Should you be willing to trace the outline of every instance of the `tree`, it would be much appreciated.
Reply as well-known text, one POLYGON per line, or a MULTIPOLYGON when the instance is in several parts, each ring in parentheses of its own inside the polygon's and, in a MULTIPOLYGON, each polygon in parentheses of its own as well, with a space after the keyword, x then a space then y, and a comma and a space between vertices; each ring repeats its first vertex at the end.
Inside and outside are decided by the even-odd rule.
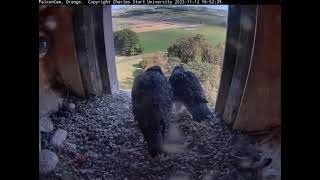
POLYGON ((177 39, 175 43, 171 46, 168 49, 168 58, 177 57, 183 61, 181 62, 186 64, 190 62, 196 61, 200 61, 205 63, 218 64, 222 62, 224 50, 224 43, 219 44, 218 46, 214 48, 206 42, 206 40, 203 35, 199 34, 198 34, 193 37, 183 38, 181 38, 177 39))
POLYGON ((187 63, 196 60, 203 59, 203 52, 204 54, 203 48, 207 47, 208 46, 205 39, 203 35, 199 34, 198 34, 193 37, 183 38, 177 39, 175 43, 171 46, 168 49, 168 56, 171 57, 177 57, 181 59, 183 63, 187 63))
POLYGON ((114 32, 114 41, 115 49, 117 54, 129 56, 130 55, 135 55, 140 54, 143 52, 143 48, 138 36, 134 31, 127 29, 125 29, 120 31, 114 32))
POLYGON ((214 104, 217 95, 220 78, 222 62, 223 62, 224 51, 225 43, 222 43, 213 48, 212 46, 207 43, 203 35, 199 34, 193 37, 183 38, 177 39, 173 45, 168 48, 168 56, 169 58, 165 67, 168 72, 172 72, 173 68, 177 65, 182 65, 185 69, 195 73, 204 89, 206 93, 207 99, 209 100, 210 104, 214 104))

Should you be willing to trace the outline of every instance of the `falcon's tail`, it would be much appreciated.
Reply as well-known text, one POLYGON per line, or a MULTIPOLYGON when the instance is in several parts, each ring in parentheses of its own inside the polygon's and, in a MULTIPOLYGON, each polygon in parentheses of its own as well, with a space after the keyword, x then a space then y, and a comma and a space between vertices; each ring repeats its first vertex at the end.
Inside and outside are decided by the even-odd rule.
POLYGON ((212 120, 214 117, 212 112, 206 103, 202 103, 200 104, 192 105, 188 108, 193 117, 194 120, 197 121, 208 120, 212 120))

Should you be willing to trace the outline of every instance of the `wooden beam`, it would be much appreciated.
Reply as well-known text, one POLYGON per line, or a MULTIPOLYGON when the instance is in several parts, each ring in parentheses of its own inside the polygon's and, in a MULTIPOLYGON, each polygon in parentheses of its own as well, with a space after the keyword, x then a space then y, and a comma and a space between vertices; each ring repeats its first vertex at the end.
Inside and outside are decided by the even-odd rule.
MULTIPOLYGON (((108 91, 112 94, 118 91, 119 90, 118 83, 117 72, 115 60, 115 53, 113 37, 112 22, 112 11, 111 6, 107 5, 103 7, 103 22, 104 36, 105 48, 106 60, 102 62, 104 62, 108 63, 103 67, 107 66, 108 68, 108 72, 109 73, 102 77, 107 77, 109 78, 105 78, 105 82, 108 82, 108 91)), ((102 72, 107 72, 105 71, 104 71, 102 72)))
POLYGON ((241 7, 240 23, 239 44, 237 50, 236 62, 231 84, 228 97, 225 108, 224 112, 223 117, 227 124, 233 125, 236 118, 242 97, 247 79, 248 72, 251 60, 254 41, 255 35, 256 14, 256 10, 257 6, 255 5, 246 5, 241 7))
POLYGON ((96 59, 94 51, 94 45, 92 35, 93 31, 92 28, 92 24, 90 12, 88 6, 80 6, 75 9, 74 21, 75 37, 75 41, 77 53, 78 60, 80 68, 81 75, 84 87, 86 94, 96 94, 99 86, 97 83, 98 80, 94 74, 97 70, 95 67, 96 59))
POLYGON ((76 34, 76 41, 78 58, 84 86, 87 94, 110 94, 115 93, 118 89, 114 54, 112 34, 111 10, 110 7, 96 6, 82 6, 76 8, 75 13, 74 23, 76 34), (107 16, 104 14, 107 13, 107 16))
POLYGON ((236 60, 237 52, 237 45, 239 44, 240 20, 240 14, 241 10, 240 6, 234 5, 229 5, 228 14, 228 20, 227 33, 225 49, 225 53, 223 62, 223 66, 221 76, 220 83, 215 109, 216 113, 220 115, 223 115, 228 96, 233 75, 236 60))
POLYGON ((264 5, 258 7, 257 23, 255 44, 248 80, 243 97, 235 123, 233 128, 248 131, 260 131, 271 127, 281 125, 281 6, 277 5, 264 5))

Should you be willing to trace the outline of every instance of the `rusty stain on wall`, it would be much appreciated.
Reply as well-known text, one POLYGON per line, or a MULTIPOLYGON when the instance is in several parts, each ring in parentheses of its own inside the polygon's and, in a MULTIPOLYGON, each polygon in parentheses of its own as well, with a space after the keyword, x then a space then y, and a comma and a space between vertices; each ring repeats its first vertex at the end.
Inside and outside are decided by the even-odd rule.
POLYGON ((79 96, 84 96, 84 92, 77 59, 74 41, 73 26, 73 9, 66 6, 50 6, 39 10, 39 33, 42 32, 49 38, 49 49, 47 53, 43 58, 39 59, 39 111, 42 107, 42 111, 50 111, 50 108, 55 110, 61 98, 57 93, 58 92, 51 88, 57 84, 63 85, 79 96), (53 104, 47 107, 48 104, 53 104))

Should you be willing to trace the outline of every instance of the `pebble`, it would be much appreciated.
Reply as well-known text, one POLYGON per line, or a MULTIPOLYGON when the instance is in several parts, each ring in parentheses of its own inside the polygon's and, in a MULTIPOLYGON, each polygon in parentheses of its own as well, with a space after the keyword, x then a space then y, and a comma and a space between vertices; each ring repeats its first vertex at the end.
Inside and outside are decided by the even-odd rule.
MULTIPOLYGON (((176 123, 180 130, 180 133, 174 132, 173 136, 180 140, 183 146, 188 139, 189 146, 184 146, 184 150, 179 153, 165 153, 157 160, 150 160, 146 145, 140 130, 131 126, 133 120, 133 116, 131 110, 131 101, 128 96, 124 96, 120 94, 112 95, 108 95, 92 97, 86 100, 82 100, 75 97, 70 97, 73 103, 77 105, 76 111, 71 111, 58 112, 51 118, 58 130, 64 132, 58 136, 66 151, 60 151, 56 152, 59 156, 60 160, 69 163, 62 163, 61 168, 57 168, 55 171, 61 174, 65 171, 72 174, 73 179, 94 179, 98 178, 107 179, 134 179, 131 173, 135 172, 139 172, 138 179, 144 174, 150 174, 147 179, 154 175, 154 179, 168 179, 177 170, 181 170, 190 173, 189 179, 201 178, 206 174, 203 169, 211 169, 219 172, 224 171, 221 175, 221 179, 228 179, 227 174, 230 172, 240 173, 233 166, 221 168, 224 159, 229 156, 231 151, 230 144, 226 143, 228 139, 233 133, 229 129, 224 127, 220 120, 213 124, 209 121, 200 123, 194 122, 190 116, 185 116, 176 123), (80 164, 73 162, 75 158, 75 152, 88 157, 80 164), (72 169, 78 165, 82 165, 80 170, 72 169), (203 150, 197 148, 200 144, 203 150), (96 172, 102 173, 99 177, 96 172), (65 120, 59 120, 64 116, 65 120)), ((44 137, 51 139, 56 135, 44 137)), ((42 149, 50 147, 47 143, 42 149)))
POLYGON ((64 145, 65 149, 70 153, 74 153, 74 155, 77 151, 77 145, 72 143, 66 142, 64 145))
POLYGON ((50 117, 43 117, 39 119, 39 128, 41 132, 47 132, 47 133, 52 131, 54 127, 53 128, 53 124, 50 117))
POLYGON ((40 151, 39 156, 39 173, 44 174, 46 174, 52 172, 55 168, 59 161, 57 155, 51 151, 46 149, 44 149, 40 151))
POLYGON ((67 131, 62 129, 57 129, 59 130, 56 130, 50 141, 51 145, 58 147, 60 147, 63 143, 67 136, 67 131))
POLYGON ((69 103, 68 107, 70 111, 74 110, 76 107, 74 103, 69 103))

